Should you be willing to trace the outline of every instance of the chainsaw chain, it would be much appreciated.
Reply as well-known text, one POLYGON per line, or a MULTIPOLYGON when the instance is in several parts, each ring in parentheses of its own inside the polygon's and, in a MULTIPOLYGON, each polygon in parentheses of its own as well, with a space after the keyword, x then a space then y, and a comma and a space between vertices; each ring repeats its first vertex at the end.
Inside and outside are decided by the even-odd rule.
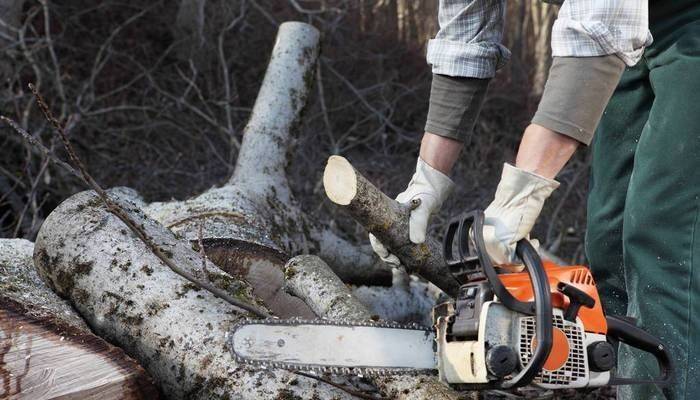
POLYGON ((318 374, 324 373, 348 375, 370 376, 372 377, 392 375, 412 375, 437 374, 437 369, 395 368, 353 367, 335 367, 322 365, 250 360, 237 354, 233 346, 233 333, 240 327, 246 325, 285 325, 289 326, 302 325, 314 325, 356 327, 370 327, 417 330, 433 333, 433 329, 425 327, 415 323, 407 324, 402 324, 394 322, 381 322, 357 320, 335 320, 319 319, 309 320, 298 318, 284 319, 271 318, 267 319, 246 319, 235 324, 231 330, 227 341, 234 359, 237 363, 254 367, 258 369, 276 368, 297 371, 306 371, 318 374))

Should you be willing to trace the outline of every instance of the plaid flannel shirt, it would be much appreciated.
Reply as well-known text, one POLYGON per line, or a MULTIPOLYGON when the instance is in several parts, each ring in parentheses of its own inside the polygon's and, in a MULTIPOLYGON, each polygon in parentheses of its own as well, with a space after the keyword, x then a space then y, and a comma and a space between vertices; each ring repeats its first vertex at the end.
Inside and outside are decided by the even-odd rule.
MULTIPOLYGON (((556 57, 585 57, 615 54, 630 66, 636 64, 642 56, 645 47, 652 43, 652 38, 648 28, 648 0, 564 0, 552 30, 552 55, 556 57)), ((501 43, 505 20, 506 0, 439 0, 439 15, 440 30, 428 45, 427 59, 434 73, 452 76, 483 78, 493 77, 496 70, 508 61, 510 53, 501 43)))

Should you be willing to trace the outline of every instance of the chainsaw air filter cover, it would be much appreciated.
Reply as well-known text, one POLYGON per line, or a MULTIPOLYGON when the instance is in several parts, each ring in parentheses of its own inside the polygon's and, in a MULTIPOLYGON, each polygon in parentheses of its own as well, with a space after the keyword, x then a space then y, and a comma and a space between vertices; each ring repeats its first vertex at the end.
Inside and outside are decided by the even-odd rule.
MULTIPOLYGON (((549 356, 542 370, 532 382, 536 385, 549 388, 569 387, 570 388, 585 387, 588 382, 588 367, 587 354, 585 346, 585 333, 580 325, 563 319, 561 310, 555 309, 553 317, 553 346, 549 356)), ((536 346, 535 329, 535 318, 529 316, 520 318, 519 329, 519 351, 520 361, 523 365, 527 365, 536 346)))

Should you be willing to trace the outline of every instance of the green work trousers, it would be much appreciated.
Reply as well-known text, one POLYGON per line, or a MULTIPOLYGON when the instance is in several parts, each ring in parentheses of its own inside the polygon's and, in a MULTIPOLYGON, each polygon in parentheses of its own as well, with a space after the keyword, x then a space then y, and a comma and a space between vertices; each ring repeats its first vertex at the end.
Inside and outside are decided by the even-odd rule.
MULTIPOLYGON (((655 40, 637 65, 626 70, 604 114, 592 143, 592 168, 587 221, 586 253, 599 287, 607 314, 633 316, 642 328, 662 339, 671 351, 675 369, 675 380, 672 386, 663 390, 651 385, 621 387, 618 391, 618 399, 700 399, 700 90, 700 3, 688 0, 684 12, 669 12, 655 21, 653 5, 650 14, 650 27, 655 40)), ((654 376, 658 370, 653 358, 623 345, 618 353, 618 375, 646 378, 654 376)))

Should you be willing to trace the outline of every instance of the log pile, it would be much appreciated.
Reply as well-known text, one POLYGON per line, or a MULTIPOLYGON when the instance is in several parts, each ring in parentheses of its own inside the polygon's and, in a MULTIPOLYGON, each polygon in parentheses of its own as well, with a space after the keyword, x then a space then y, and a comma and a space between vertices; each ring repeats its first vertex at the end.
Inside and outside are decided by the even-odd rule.
POLYGON ((134 189, 110 188, 105 194, 150 240, 151 246, 92 190, 75 194, 58 206, 43 223, 33 248, 27 241, 0 247, 0 330, 0 398, 53 398, 65 395, 80 398, 166 398, 307 399, 395 398, 404 399, 455 399, 460 396, 431 376, 365 379, 355 377, 302 375, 279 369, 258 370, 234 362, 226 339, 232 325, 253 315, 204 289, 198 282, 214 287, 228 296, 278 317, 380 319, 423 322, 440 292, 454 293, 456 286, 442 266, 440 248, 433 239, 418 247, 408 242, 407 209, 381 193, 340 157, 331 157, 323 179, 328 197, 394 250, 409 271, 432 281, 435 285, 379 262, 366 244, 360 246, 340 237, 323 223, 304 213, 293 195, 286 177, 290 137, 299 121, 313 78, 319 51, 319 32, 305 23, 282 23, 265 78, 244 135, 234 175, 224 184, 185 201, 146 203, 134 189), (173 264, 196 280, 187 279, 168 265, 173 264))

